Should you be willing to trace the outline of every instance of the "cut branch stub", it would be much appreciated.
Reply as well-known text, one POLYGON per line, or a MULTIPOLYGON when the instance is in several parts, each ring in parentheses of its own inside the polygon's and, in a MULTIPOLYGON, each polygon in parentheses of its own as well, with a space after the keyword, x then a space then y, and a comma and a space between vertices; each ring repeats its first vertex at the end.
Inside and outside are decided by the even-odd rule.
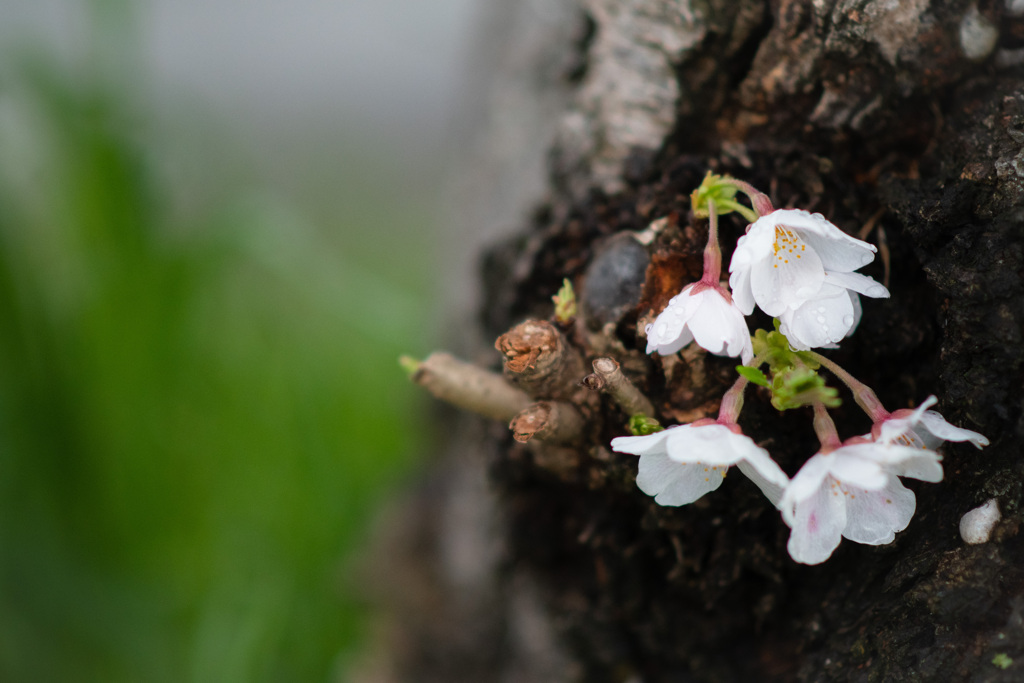
POLYGON ((510 424, 514 439, 523 443, 536 439, 554 444, 572 444, 581 441, 585 423, 577 408, 568 403, 553 401, 542 401, 529 406, 513 418, 510 424))
POLYGON ((592 391, 601 391, 605 389, 606 383, 604 379, 597 373, 593 373, 583 377, 580 383, 582 386, 592 391))
POLYGON ((546 321, 529 320, 514 327, 496 340, 495 346, 504 356, 504 374, 534 398, 548 398, 563 399, 568 398, 578 389, 578 383, 585 373, 581 356, 565 339, 554 325, 546 321))
POLYGON ((603 390, 609 394, 629 417, 636 415, 654 417, 654 408, 650 400, 639 391, 622 372, 619 363, 611 358, 604 357, 593 360, 593 368, 596 374, 603 382, 603 390))
POLYGON ((513 386, 501 375, 459 360, 444 352, 435 352, 420 364, 411 377, 412 381, 423 387, 436 397, 463 409, 488 417, 504 421, 510 420, 527 407, 531 400, 525 392, 513 386))

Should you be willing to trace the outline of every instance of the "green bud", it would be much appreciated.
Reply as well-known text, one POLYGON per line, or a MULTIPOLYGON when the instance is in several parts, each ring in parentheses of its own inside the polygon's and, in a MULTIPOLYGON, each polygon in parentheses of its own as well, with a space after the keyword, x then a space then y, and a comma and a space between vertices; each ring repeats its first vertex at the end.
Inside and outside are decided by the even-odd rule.
POLYGON ((709 203, 714 202, 717 214, 722 215, 735 211, 751 222, 757 221, 758 216, 756 212, 738 203, 735 198, 740 189, 732 182, 724 182, 735 180, 727 176, 721 176, 708 172, 701 184, 691 195, 691 206, 694 216, 698 218, 709 218, 709 203))
POLYGON ((656 419, 647 416, 638 414, 632 416, 629 421, 629 427, 630 431, 633 436, 642 436, 652 434, 663 430, 664 429, 656 419))
POLYGON ((1013 663, 1013 659, 1004 653, 999 653, 993 657, 992 664, 999 668, 1004 670, 1010 667, 1013 663))
POLYGON ((552 297, 555 307, 555 318, 558 323, 567 323, 577 315, 577 305, 575 293, 570 280, 566 278, 563 283, 557 294, 552 297))
POLYGON ((838 407, 841 403, 836 389, 827 386, 824 379, 814 370, 806 367, 794 367, 785 372, 773 374, 772 389, 772 405, 781 411, 821 403, 825 406, 831 408, 838 407))

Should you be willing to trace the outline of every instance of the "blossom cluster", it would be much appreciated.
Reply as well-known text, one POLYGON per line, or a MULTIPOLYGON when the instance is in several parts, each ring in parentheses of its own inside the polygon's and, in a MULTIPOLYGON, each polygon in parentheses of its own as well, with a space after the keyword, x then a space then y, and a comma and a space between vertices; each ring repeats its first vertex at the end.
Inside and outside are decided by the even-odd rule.
POLYGON ((691 503, 720 486, 729 468, 735 465, 754 482, 780 511, 783 519, 792 530, 787 549, 795 561, 813 565, 827 560, 843 538, 862 544, 879 545, 893 542, 896 533, 906 529, 916 509, 915 495, 900 482, 900 477, 936 482, 943 480, 942 457, 932 448, 945 441, 968 441, 980 448, 989 442, 983 435, 948 424, 937 412, 925 410, 936 400, 932 396, 920 408, 908 414, 894 413, 874 424, 872 434, 851 438, 841 445, 824 446, 790 479, 767 453, 733 422, 709 420, 671 427, 647 436, 621 437, 611 440, 613 450, 640 456, 637 485, 660 505, 677 506, 691 503))
POLYGON ((889 297, 887 288, 857 270, 874 260, 876 247, 846 234, 822 216, 795 209, 774 210, 766 197, 742 182, 710 176, 694 195, 694 214, 711 218, 703 279, 685 287, 646 329, 648 353, 673 354, 692 342, 713 354, 742 358, 741 377, 723 399, 718 419, 705 419, 644 435, 613 438, 612 449, 639 456, 638 487, 661 505, 684 506, 717 489, 733 465, 758 486, 791 529, 787 550, 795 561, 811 565, 826 561, 844 538, 867 545, 888 544, 908 525, 917 507, 914 493, 903 485, 901 477, 936 483, 943 479, 942 457, 935 448, 947 441, 969 442, 979 448, 989 443, 982 434, 953 426, 929 408, 936 400, 932 396, 915 410, 886 411, 871 390, 813 348, 833 348, 855 330, 863 314, 859 297, 889 297), (821 447, 790 479, 768 452, 743 433, 737 422, 748 380, 768 388, 778 409, 811 405, 821 447), (834 396, 815 372, 823 365, 845 383, 873 422, 871 433, 841 441, 827 410, 834 396), (717 233, 717 214, 722 205, 750 217, 747 231, 738 241, 729 266, 729 290, 720 281, 721 261, 717 233), (776 319, 775 333, 758 332, 752 341, 745 319, 756 307, 776 319), (753 215, 732 201, 737 187, 750 196, 758 213, 753 215), (772 382, 758 369, 767 363, 772 382))
POLYGON ((854 272, 874 260, 875 246, 849 236, 819 214, 793 209, 773 211, 758 218, 738 241, 729 268, 731 293, 720 285, 713 265, 706 264, 703 280, 686 286, 647 328, 647 353, 672 354, 693 341, 714 355, 740 356, 745 364, 751 360, 752 354, 745 317, 752 314, 755 306, 781 321, 781 330, 796 350, 833 346, 855 330, 862 315, 859 294, 874 298, 889 297, 888 289, 870 277, 854 272))

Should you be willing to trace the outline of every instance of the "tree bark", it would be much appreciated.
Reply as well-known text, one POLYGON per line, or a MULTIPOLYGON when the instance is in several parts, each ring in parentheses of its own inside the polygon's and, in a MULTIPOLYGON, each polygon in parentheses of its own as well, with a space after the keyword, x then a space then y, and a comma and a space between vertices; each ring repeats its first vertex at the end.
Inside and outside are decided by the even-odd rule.
MULTIPOLYGON (((946 446, 943 483, 914 485, 918 512, 893 544, 875 548, 845 541, 826 563, 810 567, 795 564, 786 553, 787 527, 750 481, 731 476, 718 491, 682 508, 660 507, 635 487, 636 458, 608 451, 610 438, 626 434, 626 418, 607 394, 592 411, 572 468, 552 468, 499 424, 448 415, 459 427, 426 485, 393 526, 383 552, 406 573, 390 578, 387 668, 394 681, 1015 681, 1024 679, 1024 543, 1019 532, 1024 481, 1022 398, 1024 159, 1024 7, 1020 2, 841 0, 582 0, 572 12, 560 2, 560 45, 536 48, 564 55, 560 77, 540 78, 522 93, 526 110, 559 101, 565 109, 541 125, 555 128, 545 202, 521 208, 533 218, 484 255, 482 328, 491 341, 525 318, 547 319, 563 277, 574 282, 584 312, 572 339, 587 361, 610 355, 648 396, 665 425, 713 413, 737 363, 711 356, 686 362, 647 356, 637 337, 637 322, 657 308, 645 273, 650 261, 671 265, 681 284, 699 279, 703 235, 688 223, 689 194, 708 170, 734 175, 769 193, 776 206, 818 211, 852 235, 865 228, 884 256, 865 271, 890 288, 891 299, 866 301, 863 322, 832 357, 873 388, 889 409, 915 406, 933 392, 949 422, 986 434, 993 443, 981 453, 959 443, 946 446), (967 545, 958 531, 961 516, 994 498, 1003 514, 986 543, 967 545), (673 238, 642 250, 616 236, 674 215, 673 238)), ((775 412, 764 395, 749 392, 742 423, 791 476, 816 449, 809 411, 775 412)), ((863 434, 870 426, 847 395, 836 415, 841 435, 863 434)), ((737 218, 722 220, 725 259, 744 226, 737 218)))

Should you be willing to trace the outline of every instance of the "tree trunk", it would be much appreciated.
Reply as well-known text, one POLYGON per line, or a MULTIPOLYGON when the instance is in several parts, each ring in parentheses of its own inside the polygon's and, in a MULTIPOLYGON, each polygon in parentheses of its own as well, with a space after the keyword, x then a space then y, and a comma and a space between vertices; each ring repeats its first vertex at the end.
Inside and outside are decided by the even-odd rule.
MULTIPOLYGON (((532 120, 537 139, 554 130, 546 201, 519 209, 533 218, 484 255, 482 327, 491 341, 525 318, 547 319, 563 277, 573 281, 582 304, 581 321, 570 337, 587 359, 612 354, 653 401, 663 425, 715 414, 718 399, 734 377, 735 360, 706 356, 702 366, 645 355, 636 323, 651 310, 650 292, 641 290, 650 253, 617 236, 673 214, 681 225, 665 249, 683 283, 700 278, 702 229, 688 228, 689 196, 709 169, 747 180, 770 195, 776 206, 819 211, 851 235, 865 229, 884 257, 866 270, 889 286, 891 299, 865 301, 863 322, 832 357, 873 388, 889 408, 913 407, 933 392, 947 421, 988 435, 993 443, 981 453, 960 443, 946 446, 943 483, 915 485, 918 512, 893 544, 875 547, 844 542, 824 565, 799 566, 786 553, 787 527, 754 486, 738 475, 691 506, 660 507, 635 487, 636 458, 609 451, 610 439, 627 433, 626 418, 607 398, 587 412, 585 439, 565 468, 512 439, 506 425, 443 411, 453 438, 430 478, 390 530, 384 579, 392 616, 383 625, 388 650, 375 674, 401 681, 1015 681, 1024 679, 1024 544, 1019 533, 1024 472, 1021 447, 1024 186, 1024 3, 1008 1, 869 0, 582 0, 578 8, 551 2, 552 15, 521 7, 503 25, 520 33, 494 41, 497 69, 526 115, 496 117, 486 140, 509 140, 508 127, 532 120), (988 542, 968 546, 957 531, 962 515, 994 497, 1003 513, 988 542)), ((764 395, 749 391, 742 423, 791 476, 817 448, 808 409, 777 413, 764 395)), ((870 425, 846 394, 836 417, 843 437, 866 432, 870 425)), ((726 260, 745 224, 730 216, 721 225, 726 260)), ((473 220, 483 220, 493 195, 483 191, 473 220)), ((524 144, 518 159, 536 156, 537 145, 524 144)), ((511 180, 513 193, 537 179, 511 180)))

